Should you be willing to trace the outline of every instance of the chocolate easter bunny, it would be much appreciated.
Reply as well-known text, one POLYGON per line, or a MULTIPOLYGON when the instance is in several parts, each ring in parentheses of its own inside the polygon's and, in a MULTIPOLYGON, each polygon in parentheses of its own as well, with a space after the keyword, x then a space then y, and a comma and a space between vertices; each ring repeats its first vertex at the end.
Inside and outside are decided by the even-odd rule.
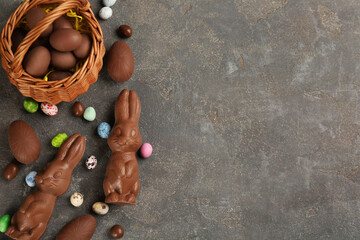
POLYGON ((71 182, 72 172, 81 159, 84 153, 86 144, 85 137, 78 134, 74 134, 62 144, 54 160, 47 164, 42 171, 38 172, 35 178, 37 189, 31 193, 26 197, 18 211, 14 214, 11 220, 11 225, 7 230, 5 234, 13 239, 22 240, 36 240, 41 238, 45 231, 52 214, 57 198, 66 192, 71 182))
POLYGON ((119 94, 115 106, 115 123, 107 142, 112 152, 112 154, 107 166, 105 178, 103 183, 103 187, 106 198, 105 203, 122 204, 136 204, 136 197, 139 191, 140 184, 139 181, 139 170, 135 154, 141 145, 141 138, 138 125, 141 109, 140 101, 135 91, 130 91, 126 89, 119 94))

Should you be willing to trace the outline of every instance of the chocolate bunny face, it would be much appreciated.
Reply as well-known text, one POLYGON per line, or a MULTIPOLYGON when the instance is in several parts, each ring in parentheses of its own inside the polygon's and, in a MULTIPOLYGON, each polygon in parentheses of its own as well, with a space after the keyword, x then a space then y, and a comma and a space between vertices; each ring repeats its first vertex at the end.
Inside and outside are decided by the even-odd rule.
POLYGON ((56 196, 59 196, 66 192, 70 184, 71 172, 70 174, 67 170, 68 168, 68 164, 61 165, 61 167, 57 166, 60 164, 52 164, 53 162, 52 163, 48 163, 41 172, 39 172, 36 176, 36 185, 40 191, 50 193, 56 196))
POLYGON ((117 99, 115 107, 115 124, 108 139, 108 144, 112 151, 113 152, 136 152, 141 145, 141 138, 138 126, 139 116, 140 118, 141 106, 140 101, 135 91, 130 91, 125 89, 121 93, 117 99))
POLYGON ((74 135, 62 144, 59 150, 57 155, 53 161, 48 163, 36 176, 35 180, 37 186, 40 191, 52 194, 56 196, 59 196, 65 193, 69 186, 71 182, 72 171, 81 159, 85 149, 85 137, 76 135, 74 135))

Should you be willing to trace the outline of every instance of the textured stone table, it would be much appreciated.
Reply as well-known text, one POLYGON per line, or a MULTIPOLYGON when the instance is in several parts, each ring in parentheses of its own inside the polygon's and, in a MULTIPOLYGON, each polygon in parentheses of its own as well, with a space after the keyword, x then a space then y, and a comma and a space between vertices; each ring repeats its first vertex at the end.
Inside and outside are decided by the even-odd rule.
MULTIPOLYGON (((0 69, 0 171, 13 159, 7 144, 7 129, 12 120, 21 119, 32 125, 41 139, 42 151, 39 160, 32 165, 22 166, 16 179, 9 182, 0 177, 0 215, 14 213, 31 189, 22 181, 30 170, 39 170, 54 157, 56 150, 50 144, 51 137, 60 132, 72 133, 79 132, 87 137, 87 147, 84 159, 75 170, 69 191, 58 199, 55 211, 43 239, 53 239, 64 224, 80 214, 91 213, 91 205, 96 201, 103 200, 102 179, 110 152, 105 141, 96 136, 96 126, 103 121, 113 122, 114 102, 121 89, 128 88, 138 91, 142 104, 140 127, 144 142, 151 142, 154 148, 154 155, 149 160, 139 160, 141 187, 137 206, 111 206, 109 214, 96 217, 98 225, 93 240, 111 239, 107 234, 110 227, 116 223, 124 226, 126 239, 360 239, 360 112, 359 108, 360 70, 360 0, 223 0, 219 1, 139 0, 118 0, 114 8, 114 15, 109 21, 100 21, 104 33, 107 50, 118 38, 114 30, 121 24, 129 24, 134 30, 134 36, 127 40, 133 51, 136 61, 135 73, 130 81, 120 84, 111 81, 105 70, 101 71, 98 81, 83 95, 76 99, 97 110, 97 120, 90 123, 71 115, 71 103, 59 103, 60 113, 54 117, 47 117, 40 112, 30 115, 22 109, 23 98, 7 79, 5 71, 0 69), (70 205, 69 198, 75 190, 85 195, 85 202, 79 209, 70 205), (100 164, 91 173, 83 166, 87 155, 97 155, 100 164)), ((16 8, 20 1, 1 0, 0 26, 4 25, 11 12, 16 8)), ((101 6, 100 1, 92 1, 96 14, 101 6)))

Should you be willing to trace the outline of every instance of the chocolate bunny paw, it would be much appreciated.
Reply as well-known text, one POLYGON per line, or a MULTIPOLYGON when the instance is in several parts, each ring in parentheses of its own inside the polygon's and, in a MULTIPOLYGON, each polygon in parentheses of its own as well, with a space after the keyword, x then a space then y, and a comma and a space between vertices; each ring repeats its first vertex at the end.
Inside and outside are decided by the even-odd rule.
POLYGON ((108 195, 105 200, 106 203, 110 203, 123 205, 130 204, 136 204, 136 198, 134 194, 124 195, 122 195, 116 192, 113 192, 108 195))

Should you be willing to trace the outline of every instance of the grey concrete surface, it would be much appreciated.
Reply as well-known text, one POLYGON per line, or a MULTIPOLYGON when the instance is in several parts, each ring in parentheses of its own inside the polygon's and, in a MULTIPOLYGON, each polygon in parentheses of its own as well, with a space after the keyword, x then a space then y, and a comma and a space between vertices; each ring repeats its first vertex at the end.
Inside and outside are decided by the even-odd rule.
MULTIPOLYGON (((133 51, 136 61, 135 73, 130 81, 122 84, 112 82, 103 68, 98 80, 85 95, 77 97, 87 106, 93 106, 97 111, 97 120, 90 123, 71 115, 71 103, 59 103, 60 113, 51 119, 40 112, 30 115, 22 109, 23 98, 8 81, 4 70, 0 70, 0 170, 13 159, 7 143, 7 129, 12 120, 21 119, 33 126, 41 141, 42 151, 38 162, 28 166, 22 166, 16 179, 10 182, 0 179, 0 215, 14 213, 31 189, 24 184, 24 177, 30 170, 40 170, 57 152, 50 145, 51 137, 60 132, 72 133, 79 132, 87 137, 87 147, 84 159, 74 172, 71 186, 65 195, 58 199, 55 211, 43 239, 54 239, 58 231, 69 221, 80 214, 91 213, 91 204, 103 200, 102 179, 110 152, 105 141, 96 136, 96 126, 103 121, 113 122, 113 103, 121 89, 128 88, 138 91, 142 104, 140 127, 144 142, 150 142, 154 148, 154 155, 148 160, 139 160, 141 187, 137 206, 111 206, 109 214, 96 217, 98 225, 93 239, 110 239, 107 230, 116 223, 125 227, 125 239, 360 239, 360 122, 359 101, 360 81, 360 0, 223 0, 219 1, 201 0, 118 0, 113 9, 115 14, 109 21, 100 21, 105 37, 107 50, 118 38, 114 30, 121 24, 129 24, 134 30, 134 36, 127 40, 133 51), (70 205, 69 198, 75 190, 85 195, 85 202, 79 209, 70 205), (92 154, 99 158, 99 166, 89 173, 84 167, 85 156, 92 154)), ((1 0, 0 26, 3 26, 20 1, 1 0)), ((92 1, 96 14, 101 6, 100 1, 92 1)))

